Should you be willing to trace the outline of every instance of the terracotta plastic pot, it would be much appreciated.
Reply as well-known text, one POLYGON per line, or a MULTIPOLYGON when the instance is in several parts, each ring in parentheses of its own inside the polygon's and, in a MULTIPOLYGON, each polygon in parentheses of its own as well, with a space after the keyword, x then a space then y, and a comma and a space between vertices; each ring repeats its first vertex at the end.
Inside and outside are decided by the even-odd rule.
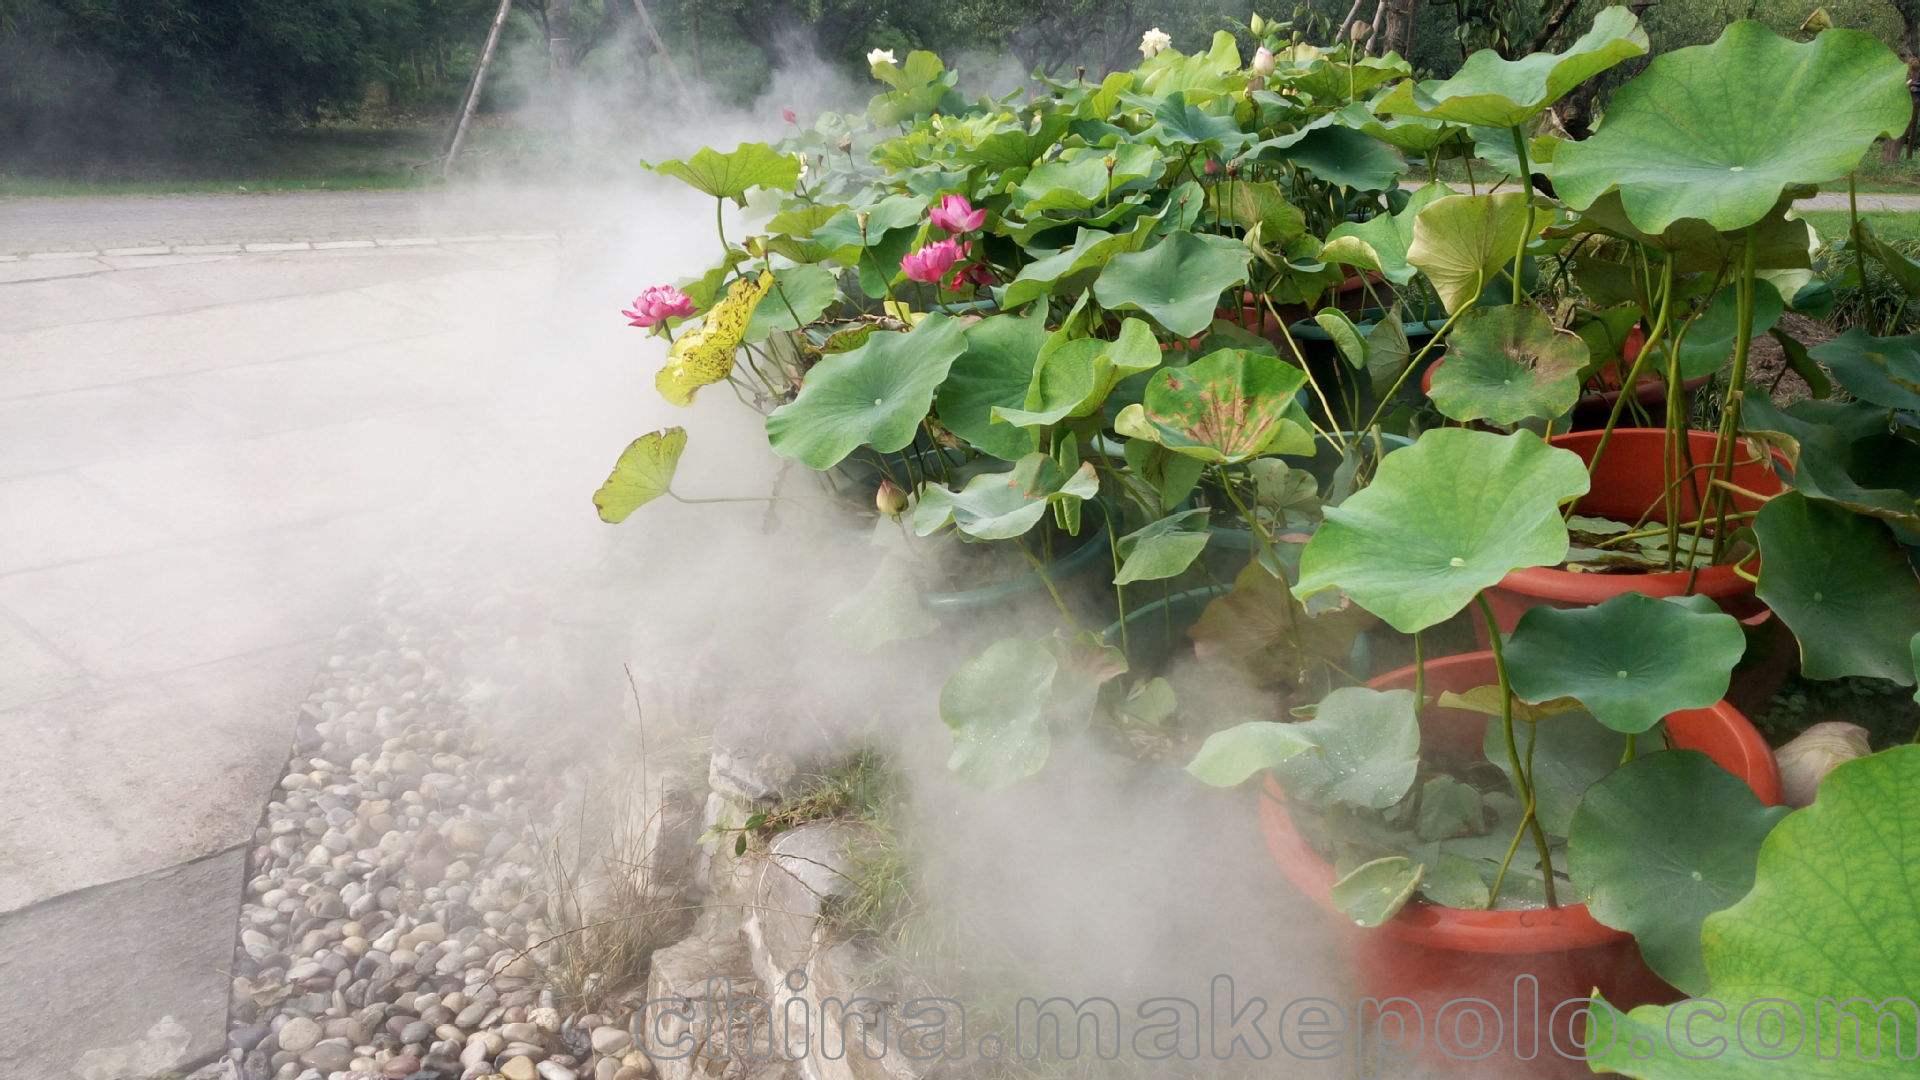
MULTIPOLYGON (((1582 394, 1572 411, 1570 430, 1577 431, 1604 428, 1622 391, 1618 386, 1582 394)), ((1649 418, 1658 420, 1664 418, 1667 399, 1665 378, 1656 373, 1644 372, 1634 388, 1636 401, 1649 418)), ((1638 357, 1645 340, 1644 330, 1636 324, 1629 333, 1622 350, 1621 365, 1615 372, 1615 380, 1624 379, 1625 374, 1638 357)), ((1709 381, 1710 376, 1703 375, 1683 381, 1683 411, 1690 410, 1693 395, 1709 381)), ((1623 411, 1623 418, 1631 421, 1632 413, 1623 411)))
MULTIPOLYGON (((1702 567, 1696 577, 1685 571, 1636 574, 1600 574, 1572 572, 1556 567, 1527 568, 1510 573, 1486 595, 1502 630, 1510 632, 1527 609, 1543 604, 1564 607, 1589 606, 1629 591, 1659 597, 1687 595, 1691 576, 1694 593, 1707 596, 1741 620, 1758 620, 1766 611, 1754 595, 1754 586, 1728 565, 1702 567)), ((1663 462, 1667 445, 1666 429, 1616 429, 1592 475, 1591 490, 1575 504, 1578 513, 1633 523, 1651 508, 1650 523, 1665 522, 1663 462)), ((1767 497, 1784 490, 1769 458, 1759 457, 1752 444, 1743 442, 1731 477, 1734 485, 1767 497)), ((1602 432, 1590 431, 1557 435, 1550 441, 1592 463, 1602 432)), ((1712 432, 1692 431, 1687 435, 1695 464, 1712 461, 1718 437, 1712 432)), ((1679 504, 1683 522, 1698 518, 1699 501, 1691 484, 1683 484, 1679 504)), ((1737 494, 1728 501, 1732 510, 1757 511, 1760 502, 1737 494)), ((1702 494, 1708 489, 1704 476, 1699 486, 1702 494)))
MULTIPOLYGON (((1416 900, 1377 930, 1354 929, 1331 903, 1334 868, 1295 828, 1283 788, 1270 776, 1260 802, 1260 817, 1268 850, 1291 884, 1337 917, 1348 935, 1362 992, 1376 999, 1405 998, 1422 1012, 1429 1032, 1441 1031, 1436 1016, 1451 1004, 1477 999, 1491 1004, 1505 1024, 1500 1047, 1484 1060, 1461 1062, 1464 1076, 1499 1076, 1524 1063, 1523 1076, 1586 1076, 1586 1066, 1553 1051, 1552 1031, 1559 1046, 1577 1053, 1577 1007, 1597 988, 1620 1007, 1675 1001, 1683 996, 1647 969, 1631 936, 1598 923, 1583 904, 1550 909, 1480 911, 1448 908, 1416 900)), ((1709 708, 1677 712, 1665 718, 1668 737, 1674 747, 1701 751, 1751 787, 1770 806, 1782 801, 1779 775, 1768 745, 1741 713, 1725 701, 1709 708)), ((1434 707, 1421 716, 1423 746, 1478 756, 1488 716, 1434 707)), ((1443 658, 1426 664, 1426 693, 1462 692, 1497 681, 1491 652, 1443 658)), ((1416 670, 1409 666, 1369 681, 1375 689, 1410 689, 1416 670)), ((1466 1044, 1436 1047, 1429 1043, 1422 1055, 1429 1061, 1461 1058, 1473 1050, 1466 1044)))

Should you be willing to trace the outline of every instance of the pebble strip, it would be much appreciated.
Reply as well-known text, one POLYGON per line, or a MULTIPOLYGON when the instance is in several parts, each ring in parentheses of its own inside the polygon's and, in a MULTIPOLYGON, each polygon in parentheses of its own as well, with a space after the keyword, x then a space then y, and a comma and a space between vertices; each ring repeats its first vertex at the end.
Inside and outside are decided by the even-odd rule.
POLYGON ((293 759, 255 833, 235 957, 228 1054, 204 1072, 249 1080, 584 1080, 643 1080, 655 1066, 634 1044, 628 1015, 562 1014, 526 948, 548 936, 533 823, 554 821, 559 781, 520 754, 493 753, 468 707, 474 690, 457 675, 460 639, 424 603, 386 601, 368 622, 343 630, 301 714, 293 759))

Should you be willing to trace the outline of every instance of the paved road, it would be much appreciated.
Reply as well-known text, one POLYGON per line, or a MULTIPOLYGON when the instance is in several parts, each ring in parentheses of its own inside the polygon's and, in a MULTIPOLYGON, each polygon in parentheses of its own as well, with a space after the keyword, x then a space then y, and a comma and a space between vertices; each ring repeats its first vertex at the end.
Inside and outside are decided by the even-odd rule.
POLYGON ((604 191, 568 192, 556 198, 538 198, 539 193, 502 188, 475 188, 453 191, 403 191, 0 198, 0 255, 93 252, 118 249, 256 243, 548 233, 589 224, 585 208, 603 205, 612 194, 604 191))
MULTIPOLYGON (((81 256, 0 261, 0 732, 6 733, 7 798, 0 800, 0 1074, 66 1078, 84 1050, 133 1042, 166 1015, 188 1026, 196 1054, 220 1043, 245 851, 265 798, 285 767, 297 707, 327 655, 327 642, 367 595, 373 573, 402 556, 524 531, 491 547, 537 565, 569 565, 546 548, 597 560, 612 533, 594 520, 586 497, 624 443, 661 419, 647 414, 656 348, 616 315, 641 286, 696 270, 712 246, 710 207, 634 192, 571 201, 562 238, 251 253, 81 256)), ((96 250, 156 243, 253 243, 499 230, 538 215, 525 201, 380 194, 15 200, 0 204, 1 247, 96 250)))

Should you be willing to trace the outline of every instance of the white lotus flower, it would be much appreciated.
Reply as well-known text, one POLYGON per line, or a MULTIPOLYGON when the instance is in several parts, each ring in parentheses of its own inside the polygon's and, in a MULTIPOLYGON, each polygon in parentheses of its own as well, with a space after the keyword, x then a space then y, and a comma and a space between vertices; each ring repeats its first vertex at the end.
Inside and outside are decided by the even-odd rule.
POLYGON ((1172 42, 1171 36, 1155 26, 1143 34, 1139 48, 1144 57, 1150 59, 1171 46, 1172 42))
POLYGON ((882 63, 898 64, 893 50, 875 48, 866 55, 870 67, 875 67, 882 63))

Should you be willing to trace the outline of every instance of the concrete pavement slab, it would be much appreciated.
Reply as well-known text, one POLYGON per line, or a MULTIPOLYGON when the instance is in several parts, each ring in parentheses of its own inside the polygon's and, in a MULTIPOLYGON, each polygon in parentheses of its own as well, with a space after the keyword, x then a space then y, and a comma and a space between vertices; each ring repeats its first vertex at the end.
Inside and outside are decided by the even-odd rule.
POLYGON ((217 1053, 223 1040, 236 907, 243 882, 244 850, 230 850, 191 863, 61 898, 0 920, 0 1018, 8 1025, 0 1047, 0 1070, 13 1077, 55 1078, 72 1076, 76 1062, 88 1051, 135 1047, 168 1017, 184 1036, 174 1066, 217 1053))
POLYGON ((246 841, 268 793, 283 771, 292 739, 295 705, 313 679, 326 642, 316 639, 0 712, 0 727, 12 746, 8 804, 0 812, 0 912, 11 911, 67 892, 144 874, 246 841))
MULTIPOLYGON (((219 416, 193 408, 191 403, 166 395, 144 381, 122 385, 12 398, 0 393, 0 478, 37 474, 143 454, 158 453, 235 436, 219 416)), ((0 385, 6 382, 5 365, 0 365, 0 385)))
POLYGON ((179 538, 150 515, 141 515, 115 497, 111 491, 72 472, 57 472, 0 481, 0 575, 153 548, 179 538))
POLYGON ((5 612, 0 610, 0 671, 6 674, 0 681, 0 710, 60 696, 81 688, 85 681, 79 666, 56 652, 23 624, 5 612))

